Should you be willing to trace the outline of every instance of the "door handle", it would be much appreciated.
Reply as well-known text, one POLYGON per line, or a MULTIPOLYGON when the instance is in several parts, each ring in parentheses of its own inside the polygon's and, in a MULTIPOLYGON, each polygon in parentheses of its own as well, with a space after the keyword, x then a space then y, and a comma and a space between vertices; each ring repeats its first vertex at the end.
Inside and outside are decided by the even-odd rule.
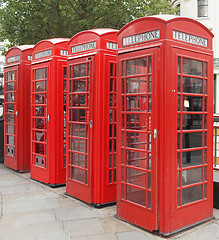
POLYGON ((90 120, 90 128, 94 127, 93 126, 93 122, 94 121, 90 120))
POLYGON ((50 119, 50 115, 48 115, 47 120, 48 118, 48 123, 50 119))
POLYGON ((16 111, 16 118, 18 115, 18 111, 16 111))

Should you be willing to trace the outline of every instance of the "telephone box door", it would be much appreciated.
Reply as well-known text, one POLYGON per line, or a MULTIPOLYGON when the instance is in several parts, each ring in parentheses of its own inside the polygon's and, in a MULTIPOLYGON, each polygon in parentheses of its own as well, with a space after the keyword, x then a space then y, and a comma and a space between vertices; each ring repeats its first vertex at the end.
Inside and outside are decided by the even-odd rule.
POLYGON ((4 160, 8 161, 13 168, 17 169, 17 161, 15 161, 15 159, 17 155, 17 151, 16 147, 17 143, 17 121, 17 105, 16 101, 17 97, 16 95, 17 87, 18 68, 17 66, 10 68, 10 71, 8 67, 8 71, 5 71, 5 124, 5 155, 7 159, 4 160))
POLYGON ((125 220, 132 222, 140 226, 152 230, 158 229, 157 210, 158 203, 157 200, 157 178, 158 140, 158 113, 158 89, 157 74, 158 58, 159 48, 153 48, 139 52, 133 52, 119 55, 119 75, 118 94, 119 98, 118 105, 118 123, 119 140, 118 154, 118 187, 119 193, 118 206, 118 216, 125 220))
POLYGON ((88 58, 84 58, 76 59, 71 61, 69 67, 70 73, 68 87, 69 88, 68 95, 68 105, 67 109, 68 123, 67 127, 68 135, 67 143, 69 155, 67 156, 68 160, 68 164, 67 183, 66 187, 69 194, 86 202, 91 203, 92 201, 92 186, 91 182, 92 175, 91 171, 92 157, 92 132, 93 124, 92 97, 92 78, 91 71, 93 63, 93 56, 88 58))
MULTIPOLYGON (((43 64, 41 65, 37 65, 32 71, 33 76, 32 85, 32 112, 31 110, 32 116, 32 164, 37 167, 41 169, 47 169, 47 160, 48 144, 47 140, 48 126, 49 116, 47 111, 48 109, 47 101, 48 95, 47 97, 48 75, 48 65, 43 64)), ((42 176, 43 180, 45 176, 42 176)))

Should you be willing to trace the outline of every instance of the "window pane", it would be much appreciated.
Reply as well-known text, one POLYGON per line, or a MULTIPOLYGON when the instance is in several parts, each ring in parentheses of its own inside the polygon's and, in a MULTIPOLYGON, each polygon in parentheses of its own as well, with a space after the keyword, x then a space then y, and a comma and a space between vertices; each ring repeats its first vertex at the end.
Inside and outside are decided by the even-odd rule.
POLYGON ((201 165, 202 163, 202 150, 198 150, 194 151, 190 151, 184 152, 182 154, 182 166, 183 168, 197 165, 201 165))
POLYGON ((146 207, 146 193, 145 191, 134 187, 128 186, 127 187, 127 192, 126 199, 130 201, 146 207))
POLYGON ((35 80, 45 79, 45 69, 43 68, 41 69, 37 69, 36 72, 36 79, 35 80))
POLYGON ((182 140, 183 149, 190 148, 202 147, 202 132, 190 132, 188 133, 183 133, 182 140))
POLYGON ((197 111, 202 112, 202 105, 203 99, 202 97, 190 96, 184 96, 183 99, 183 103, 181 104, 183 104, 182 108, 183 106, 183 111, 197 111))
POLYGON ((145 170, 146 166, 146 153, 142 152, 135 151, 133 150, 126 150, 126 153, 127 165, 131 166, 135 166, 137 167, 144 168, 145 170))
POLYGON ((183 130, 197 129, 201 129, 203 128, 202 123, 202 116, 204 115, 198 114, 183 114, 182 117, 183 130))
POLYGON ((127 168, 127 182, 132 184, 135 185, 146 188, 146 172, 144 171, 133 169, 127 168))
POLYGON ((199 186, 195 186, 184 189, 182 189, 182 204, 184 205, 198 200, 202 199, 202 185, 197 185, 199 186))
POLYGON ((203 62, 201 61, 194 60, 186 58, 183 58, 183 73, 186 74, 199 76, 203 76, 203 62))
POLYGON ((190 93, 195 93, 199 94, 203 93, 203 81, 202 79, 186 77, 183 77, 183 92, 190 93))
POLYGON ((126 93, 146 93, 146 78, 144 77, 138 77, 136 78, 127 78, 126 83, 126 93))
POLYGON ((196 168, 192 169, 184 170, 182 172, 182 186, 184 186, 197 183, 202 182, 202 168, 196 168))
POLYGON ((86 76, 86 63, 82 63, 84 64, 74 65, 73 68, 73 78, 82 77, 86 76))
POLYGON ((128 76, 130 75, 145 74, 147 70, 146 65, 147 67, 147 59, 145 58, 140 58, 136 59, 128 60, 126 62, 126 75, 128 76))
POLYGON ((128 96, 126 99, 127 102, 126 103, 127 111, 146 111, 147 104, 146 103, 146 96, 128 96))

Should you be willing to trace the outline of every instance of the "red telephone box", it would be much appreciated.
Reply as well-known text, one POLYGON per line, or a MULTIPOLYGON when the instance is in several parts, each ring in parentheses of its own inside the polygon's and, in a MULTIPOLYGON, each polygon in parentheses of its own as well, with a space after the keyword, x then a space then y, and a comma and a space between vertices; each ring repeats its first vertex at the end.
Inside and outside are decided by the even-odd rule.
POLYGON ((118 185, 117 213, 118 217, 151 231, 157 230, 163 235, 167 236, 192 225, 212 218, 213 210, 212 171, 213 93, 213 63, 212 40, 213 34, 205 27, 197 21, 187 18, 161 15, 136 19, 125 26, 118 32, 118 62, 119 70, 117 100, 117 118, 118 140, 117 152, 118 170, 118 185))
POLYGON ((5 126, 4 130, 5 134, 5 142, 4 140, 5 149, 4 164, 8 167, 20 172, 25 172, 30 171, 30 114, 29 116, 30 108, 30 85, 31 83, 30 78, 31 56, 31 51, 34 45, 21 45, 23 46, 13 47, 5 54, 6 59, 4 79, 4 92, 5 90, 4 96, 5 108, 4 106, 5 126))
POLYGON ((31 116, 32 120, 31 125, 31 137, 32 141, 31 150, 31 178, 50 185, 51 186, 56 186, 65 184, 66 180, 66 86, 67 54, 68 56, 67 47, 68 39, 62 39, 57 39, 43 40, 37 43, 33 49, 32 53, 31 76, 32 81, 31 98, 31 116))
POLYGON ((97 207, 103 205, 116 201, 116 110, 116 76, 117 30, 109 29, 95 29, 78 33, 69 41, 68 74, 67 117, 67 174, 66 193, 91 204, 97 207))

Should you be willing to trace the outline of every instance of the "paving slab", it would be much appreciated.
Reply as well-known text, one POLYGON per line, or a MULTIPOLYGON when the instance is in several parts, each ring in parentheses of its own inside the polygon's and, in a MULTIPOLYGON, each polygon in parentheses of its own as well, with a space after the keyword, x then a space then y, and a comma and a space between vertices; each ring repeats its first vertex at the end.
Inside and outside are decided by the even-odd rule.
POLYGON ((10 228, 14 230, 19 229, 20 226, 24 225, 27 227, 32 224, 40 224, 45 223, 56 222, 56 219, 55 214, 53 210, 45 210, 43 211, 34 212, 20 213, 8 214, 3 216, 0 222, 0 232, 4 231, 10 228))
POLYGON ((118 220, 113 217, 105 217, 100 219, 106 233, 110 233, 121 232, 130 231, 130 226, 126 226, 128 225, 122 222, 123 221, 118 220))
POLYGON ((76 237, 76 238, 74 237, 70 239, 72 240, 118 240, 117 236, 115 235, 117 234, 103 234, 99 235, 94 235, 88 236, 76 237))
POLYGON ((0 172, 0 176, 1 175, 9 174, 9 170, 7 169, 2 168, 0 172))
POLYGON ((11 202, 26 201, 30 201, 39 199, 54 198, 58 198, 59 196, 59 195, 53 192, 47 191, 43 190, 45 189, 41 189, 33 192, 26 192, 22 193, 10 194, 4 195, 2 196, 3 200, 4 203, 11 202))
MULTIPOLYGON (((79 201, 73 199, 68 197, 62 196, 60 196, 56 199, 58 200, 61 207, 62 208, 73 207, 80 206, 80 205, 79 201)), ((56 194, 55 192, 54 194, 56 194)))
POLYGON ((138 232, 136 231, 132 231, 128 232, 124 232, 116 233, 118 240, 153 240, 158 239, 160 238, 156 236, 151 234, 146 235, 138 232))
POLYGON ((95 209, 89 209, 88 207, 80 206, 76 206, 78 207, 63 208, 59 208, 55 209, 55 213, 58 221, 64 221, 75 220, 84 219, 95 218, 102 217, 100 214, 95 211, 95 209))
POLYGON ((60 232, 52 233, 48 232, 50 233, 44 233, 34 234, 33 239, 34 240, 70 240, 70 233, 68 232, 60 232))
POLYGON ((70 236, 73 237, 85 236, 96 235, 105 234, 104 228, 103 227, 99 219, 97 218, 92 218, 90 219, 85 219, 81 220, 69 221, 63 222, 64 230, 66 232, 70 231, 70 236))
POLYGON ((22 201, 12 202, 8 202, 5 204, 3 204, 3 214, 7 214, 19 212, 38 211, 40 210, 51 209, 59 208, 61 206, 56 198, 48 198, 46 199, 42 199, 22 201))
POLYGON ((30 192, 40 190, 43 188, 41 186, 29 183, 22 183, 24 184, 20 184, 11 186, 3 186, 1 187, 1 191, 2 195, 11 194, 19 193, 30 192))

